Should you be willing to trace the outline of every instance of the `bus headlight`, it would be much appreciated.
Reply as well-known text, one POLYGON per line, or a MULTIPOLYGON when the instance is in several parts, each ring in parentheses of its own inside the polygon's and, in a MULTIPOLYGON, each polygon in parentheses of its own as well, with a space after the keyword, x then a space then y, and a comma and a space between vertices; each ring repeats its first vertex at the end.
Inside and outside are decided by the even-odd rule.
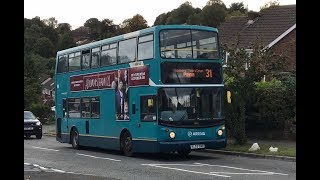
POLYGON ((218 134, 220 137, 223 133, 223 132, 220 128, 220 130, 218 130, 218 134))
POLYGON ((175 134, 172 130, 169 134, 170 138, 173 139, 175 138, 175 134))

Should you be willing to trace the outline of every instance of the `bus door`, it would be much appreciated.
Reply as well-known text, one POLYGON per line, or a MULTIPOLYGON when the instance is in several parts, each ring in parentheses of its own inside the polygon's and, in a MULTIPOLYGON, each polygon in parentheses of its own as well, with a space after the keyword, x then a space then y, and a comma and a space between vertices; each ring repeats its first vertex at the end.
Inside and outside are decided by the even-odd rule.
POLYGON ((60 124, 60 126, 58 126, 57 133, 62 132, 67 133, 69 132, 68 121, 68 103, 67 98, 63 98, 62 101, 63 101, 62 104, 62 110, 63 114, 60 124))
POLYGON ((56 122, 56 134, 57 132, 56 136, 59 138, 61 138, 62 128, 62 126, 66 124, 67 108, 67 100, 68 99, 64 98, 63 97, 62 102, 60 102, 56 103, 56 114, 57 112, 56 117, 57 117, 56 122))

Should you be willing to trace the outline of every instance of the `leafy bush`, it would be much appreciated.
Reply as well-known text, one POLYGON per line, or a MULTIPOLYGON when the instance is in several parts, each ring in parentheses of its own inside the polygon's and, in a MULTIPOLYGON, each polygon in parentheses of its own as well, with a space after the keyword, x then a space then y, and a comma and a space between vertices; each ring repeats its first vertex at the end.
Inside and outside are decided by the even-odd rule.
POLYGON ((272 81, 264 82, 259 82, 255 83, 256 85, 256 90, 257 100, 255 105, 257 108, 260 115, 259 116, 258 121, 263 124, 264 130, 283 130, 289 122, 288 121, 292 120, 295 114, 294 110, 296 101, 295 100, 295 88, 291 87, 293 83, 288 82, 284 83, 282 81, 275 79, 270 80, 272 81))
POLYGON ((51 108, 48 106, 37 103, 38 104, 32 104, 30 108, 30 111, 34 113, 33 114, 37 117, 39 117, 39 119, 42 123, 46 123, 51 117, 52 119, 52 115, 51 108))
POLYGON ((245 129, 245 108, 244 103, 240 102, 242 101, 237 98, 238 95, 234 93, 234 94, 231 95, 235 98, 232 98, 232 103, 230 104, 225 103, 226 105, 226 109, 225 107, 226 113, 226 126, 228 132, 229 130, 231 138, 232 137, 235 138, 237 144, 245 144, 247 140, 246 138, 245 129))

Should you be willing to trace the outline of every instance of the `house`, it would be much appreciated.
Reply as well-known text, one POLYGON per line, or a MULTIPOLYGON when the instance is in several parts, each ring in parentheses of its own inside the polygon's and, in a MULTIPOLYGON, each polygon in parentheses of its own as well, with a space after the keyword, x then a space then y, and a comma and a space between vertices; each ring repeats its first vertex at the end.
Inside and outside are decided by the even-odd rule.
POLYGON ((228 47, 235 46, 238 48, 244 48, 247 52, 252 53, 253 45, 257 43, 265 49, 273 52, 279 55, 285 56, 288 60, 287 71, 294 71, 295 73, 296 67, 296 5, 285 5, 281 6, 272 6, 268 8, 261 10, 258 16, 254 18, 242 17, 233 17, 223 23, 218 27, 220 35, 220 40, 221 44, 227 45, 228 47))
POLYGON ((47 104, 54 101, 55 93, 55 88, 53 79, 49 76, 47 75, 43 75, 40 79, 41 84, 42 88, 42 98, 43 104, 47 104))

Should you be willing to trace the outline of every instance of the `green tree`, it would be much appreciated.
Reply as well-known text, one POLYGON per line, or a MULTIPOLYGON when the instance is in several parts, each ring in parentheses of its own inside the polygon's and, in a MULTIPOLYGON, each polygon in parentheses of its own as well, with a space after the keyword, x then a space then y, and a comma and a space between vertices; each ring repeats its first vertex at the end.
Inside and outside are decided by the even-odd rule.
POLYGON ((243 14, 246 14, 248 11, 244 6, 243 2, 239 2, 241 3, 233 3, 229 6, 228 11, 228 13, 231 13, 235 11, 238 11, 243 14))
POLYGON ((48 26, 54 28, 56 28, 58 24, 58 21, 54 18, 56 17, 49 17, 51 18, 45 19, 42 21, 48 26))
POLYGON ((123 33, 127 33, 143 29, 148 27, 147 22, 144 18, 144 17, 139 14, 136 15, 131 18, 127 19, 123 21, 121 27, 122 25, 122 29, 123 33))
MULTIPOLYGON (((24 48, 26 52, 29 52, 33 50, 35 43, 36 43, 38 38, 43 36, 42 31, 42 27, 38 26, 40 25, 35 24, 31 24, 29 28, 28 26, 24 32, 24 48)), ((32 21, 30 22, 32 23, 32 21)))
POLYGON ((84 24, 84 26, 89 28, 89 35, 91 40, 98 40, 100 39, 101 29, 101 22, 96 18, 91 18, 87 20, 84 24))
POLYGON ((264 49, 257 45, 255 45, 252 53, 250 56, 244 49, 240 49, 236 47, 224 47, 224 51, 229 52, 230 55, 228 59, 228 63, 224 70, 228 77, 233 79, 225 86, 232 91, 232 96, 234 99, 232 104, 227 104, 227 110, 226 114, 227 126, 230 130, 233 137, 241 144, 246 142, 245 129, 245 116, 247 109, 251 109, 255 101, 255 82, 260 81, 264 75, 272 75, 273 73, 283 69, 286 62, 286 59, 280 56, 276 55, 271 52, 264 49))
POLYGON ((58 51, 69 48, 73 47, 77 46, 76 45, 71 34, 71 32, 66 32, 60 35, 58 43, 57 48, 58 51))
POLYGON ((201 13, 197 13, 199 14, 194 14, 189 16, 186 23, 192 25, 201 25, 201 13))
POLYGON ((58 34, 70 33, 71 31, 71 25, 68 23, 59 23, 57 26, 56 30, 58 34))
POLYGON ((207 26, 215 27, 219 26, 223 21, 224 23, 225 18, 227 15, 227 9, 224 3, 220 0, 209 0, 207 4, 202 10, 201 15, 201 24, 207 26))
POLYGON ((260 11, 267 8, 274 6, 279 6, 280 2, 279 4, 279 0, 271 0, 269 1, 262 6, 260 7, 260 11))
POLYGON ((30 55, 25 53, 24 60, 24 105, 25 109, 29 109, 31 105, 31 104, 40 102, 41 86, 39 80, 39 72, 35 64, 30 55))
POLYGON ((101 21, 101 39, 103 39, 111 37, 116 35, 117 26, 114 24, 112 20, 106 18, 101 21))
POLYGON ((47 26, 42 29, 43 36, 47 38, 51 41, 54 46, 55 48, 58 42, 59 36, 58 32, 54 28, 50 26, 47 26))
POLYGON ((166 23, 167 24, 183 24, 187 23, 188 18, 194 14, 195 13, 195 9, 192 6, 190 2, 186 1, 185 3, 181 4, 178 8, 171 11, 170 16, 167 18, 166 23))
POLYGON ((165 25, 167 21, 167 18, 170 16, 171 12, 167 12, 169 13, 163 13, 156 17, 156 19, 154 23, 154 26, 159 25, 165 25))
POLYGON ((33 52, 34 52, 42 56, 43 57, 49 58, 50 57, 54 57, 56 52, 55 47, 49 39, 45 37, 40 37, 42 38, 37 39, 36 43, 34 45, 33 52))

